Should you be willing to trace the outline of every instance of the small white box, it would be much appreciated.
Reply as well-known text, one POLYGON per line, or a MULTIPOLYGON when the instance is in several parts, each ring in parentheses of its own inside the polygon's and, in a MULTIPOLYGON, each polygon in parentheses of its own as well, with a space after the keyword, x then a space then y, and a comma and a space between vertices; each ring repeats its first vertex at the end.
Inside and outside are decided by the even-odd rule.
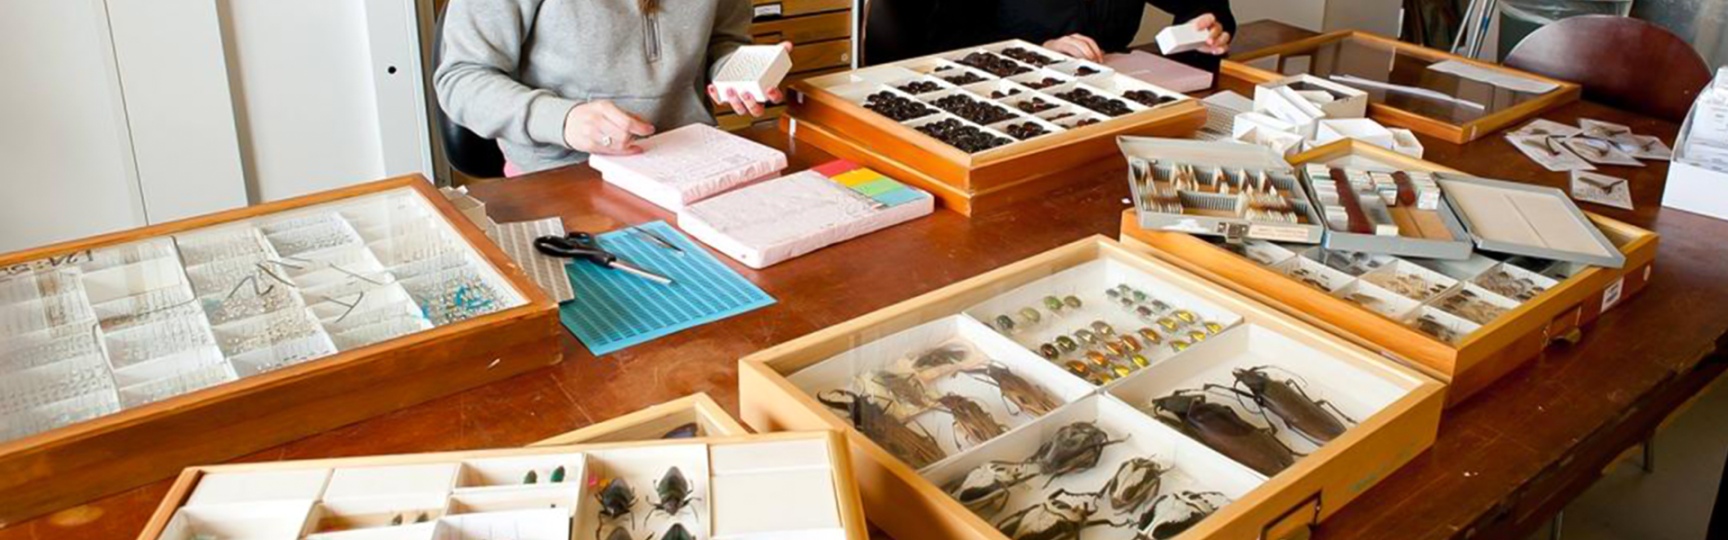
POLYGON ((720 69, 713 82, 719 94, 723 96, 730 90, 736 93, 750 95, 758 102, 764 103, 768 101, 766 91, 779 85, 791 68, 792 63, 788 51, 780 45, 752 45, 738 48, 720 69))
POLYGON ((1389 149, 1393 148, 1395 137, 1392 132, 1380 124, 1372 120, 1364 118, 1353 118, 1351 119, 1329 119, 1319 121, 1315 136, 1315 145, 1322 145, 1342 139, 1356 139, 1389 149))
POLYGON ((1169 55, 1195 50, 1205 45, 1210 37, 1210 31, 1201 29, 1190 23, 1170 25, 1161 31, 1154 37, 1163 55, 1169 55))
POLYGON ((1324 113, 1324 117, 1339 119, 1365 117, 1367 109, 1367 93, 1355 88, 1318 77, 1306 74, 1299 74, 1256 86, 1255 97, 1258 106, 1263 94, 1286 88, 1292 91, 1293 95, 1303 98, 1324 113), (1324 94, 1326 98, 1316 98, 1324 94))
POLYGON ((1412 157, 1420 159, 1424 153, 1424 148, 1420 141, 1411 130, 1403 128, 1387 128, 1393 135, 1393 150, 1412 157))

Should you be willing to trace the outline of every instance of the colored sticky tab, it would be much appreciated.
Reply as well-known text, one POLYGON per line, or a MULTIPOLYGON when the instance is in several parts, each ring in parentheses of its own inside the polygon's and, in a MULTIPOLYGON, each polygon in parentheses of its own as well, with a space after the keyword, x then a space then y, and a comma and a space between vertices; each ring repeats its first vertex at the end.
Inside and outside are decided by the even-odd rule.
POLYGON ((892 190, 871 197, 878 202, 890 207, 919 200, 929 196, 928 194, 920 190, 902 186, 901 188, 892 190))
POLYGON ((829 162, 812 168, 817 173, 830 178, 834 178, 840 174, 860 168, 859 164, 843 159, 829 162))
POLYGON ((867 169, 856 169, 831 178, 833 180, 842 185, 856 189, 857 186, 881 179, 886 179, 880 173, 867 169))
POLYGON ((898 182, 884 177, 879 177, 875 180, 854 186, 851 186, 853 190, 866 196, 873 197, 880 194, 905 187, 898 182))

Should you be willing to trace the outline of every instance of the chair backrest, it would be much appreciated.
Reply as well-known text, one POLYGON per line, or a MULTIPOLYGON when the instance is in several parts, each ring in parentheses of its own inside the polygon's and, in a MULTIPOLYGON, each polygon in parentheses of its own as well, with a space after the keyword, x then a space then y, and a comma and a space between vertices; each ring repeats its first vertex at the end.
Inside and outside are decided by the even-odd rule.
MULTIPOLYGON (((434 107, 445 155, 451 166, 466 175, 478 178, 494 178, 503 176, 505 161, 497 142, 481 137, 450 119, 441 107, 434 107)), ((433 66, 441 65, 443 46, 444 12, 442 8, 436 17, 431 56, 433 66)))
POLYGON ((877 65, 966 47, 990 41, 994 38, 988 24, 978 23, 979 17, 993 17, 996 0, 863 0, 856 33, 860 44, 859 66, 877 65))
POLYGON ((1505 64, 1510 67, 1580 84, 1587 99, 1619 108, 1678 122, 1683 119, 1700 90, 1709 83, 1710 72, 1703 59, 1690 44, 1667 30, 1643 20, 1607 15, 1590 15, 1567 18, 1540 28, 1521 41, 1506 58, 1505 64))

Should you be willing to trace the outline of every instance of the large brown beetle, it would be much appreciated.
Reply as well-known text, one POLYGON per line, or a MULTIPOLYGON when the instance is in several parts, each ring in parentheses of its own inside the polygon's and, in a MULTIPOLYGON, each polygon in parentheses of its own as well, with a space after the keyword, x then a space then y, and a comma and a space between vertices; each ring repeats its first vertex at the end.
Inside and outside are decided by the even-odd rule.
POLYGON ((1128 439, 1109 440, 1108 434, 1090 422, 1075 422, 1059 428, 1053 437, 1042 444, 1039 448, 1026 462, 1038 465, 1042 473, 1048 476, 1046 486, 1061 476, 1090 469, 1098 463, 1105 447, 1126 441, 1128 439))
POLYGON ((964 372, 983 382, 997 387, 1005 403, 1012 403, 1017 409, 1009 412, 1016 415, 1022 412, 1029 413, 1033 416, 1044 416, 1061 405, 1060 401, 1043 388, 1021 377, 1006 366, 999 363, 991 363, 979 369, 964 372))
POLYGON ((1149 509, 1138 519, 1136 526, 1140 532, 1136 536, 1136 540, 1165 540, 1173 538, 1189 529, 1231 501, 1220 492, 1198 492, 1182 491, 1176 493, 1166 494, 1157 498, 1149 509))
POLYGON ((1321 445, 1334 439, 1346 430, 1346 423, 1355 423, 1329 402, 1312 398, 1294 381, 1276 379, 1267 373, 1268 365, 1253 368, 1232 370, 1235 382, 1230 388, 1214 384, 1205 385, 1207 389, 1222 390, 1253 401, 1262 411, 1268 411, 1282 419, 1292 430, 1317 445, 1321 445))
POLYGON ((890 415, 880 399, 844 390, 830 390, 817 395, 817 399, 827 407, 846 414, 855 428, 863 434, 884 447, 887 451, 914 468, 921 468, 942 459, 944 455, 939 445, 931 435, 912 428, 905 422, 890 415))
POLYGON ((972 511, 981 515, 994 515, 1002 511, 1009 498, 1009 490, 1037 476, 1037 467, 1028 464, 997 461, 982 464, 959 479, 950 483, 944 488, 947 493, 972 511))
POLYGON ((1046 500, 1013 513, 996 523, 997 529, 1013 540, 1078 540, 1085 529, 1101 525, 1121 527, 1130 523, 1090 519, 1097 510, 1095 502, 1100 493, 1072 493, 1058 488, 1046 500))
POLYGON ((941 408, 937 409, 950 415, 953 419, 953 430, 955 434, 955 443, 957 448, 966 448, 959 441, 961 434, 973 447, 1007 432, 1008 427, 1000 423, 976 401, 970 398, 950 393, 936 399, 941 408))
POLYGON ((1227 456, 1269 477, 1275 475, 1295 462, 1297 454, 1276 438, 1271 430, 1260 428, 1249 423, 1228 406, 1208 402, 1200 390, 1183 390, 1152 401, 1153 414, 1160 420, 1227 456))

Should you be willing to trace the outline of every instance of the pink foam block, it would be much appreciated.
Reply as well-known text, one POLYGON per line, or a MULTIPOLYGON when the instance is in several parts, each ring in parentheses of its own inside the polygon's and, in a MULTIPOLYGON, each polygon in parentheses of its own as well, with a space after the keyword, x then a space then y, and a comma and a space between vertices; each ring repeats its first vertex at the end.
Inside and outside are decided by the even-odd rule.
POLYGON ((640 154, 625 156, 593 155, 588 163, 602 174, 602 179, 668 210, 677 211, 692 203, 777 174, 788 165, 785 153, 704 124, 692 124, 643 139, 637 143, 645 150, 640 154))

